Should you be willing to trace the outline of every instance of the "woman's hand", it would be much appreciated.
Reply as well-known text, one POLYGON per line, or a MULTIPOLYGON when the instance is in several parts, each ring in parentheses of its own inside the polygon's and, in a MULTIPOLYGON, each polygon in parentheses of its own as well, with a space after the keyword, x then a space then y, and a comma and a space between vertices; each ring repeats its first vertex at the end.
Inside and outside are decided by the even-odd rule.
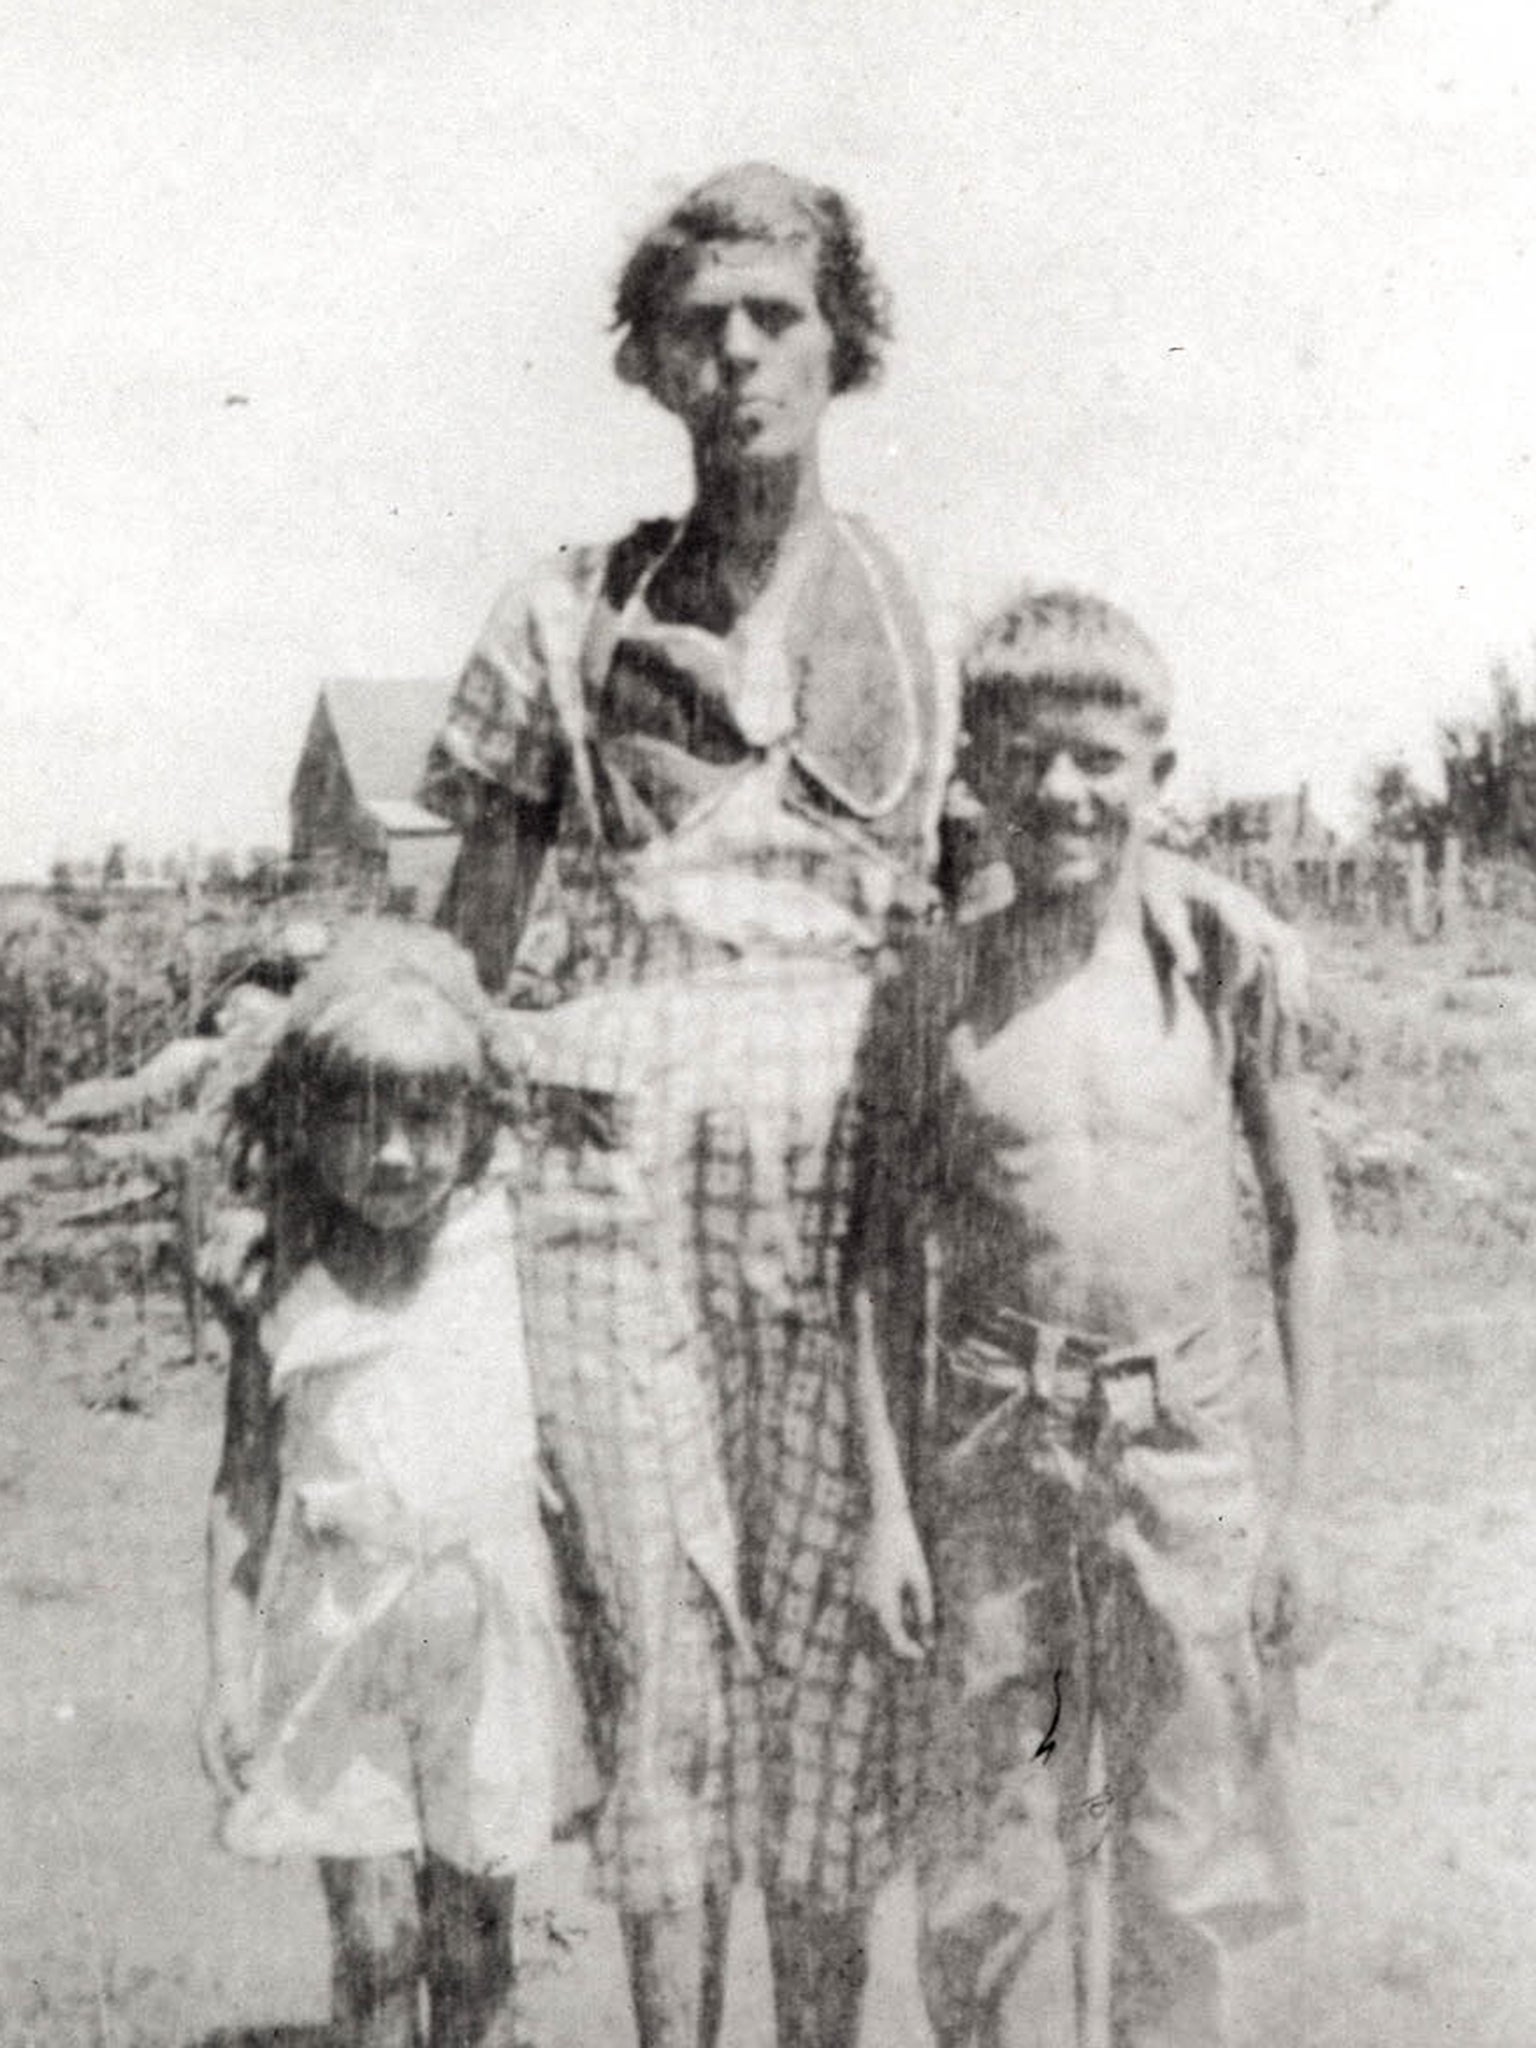
POLYGON ((933 1600, 931 1580, 923 1549, 910 1513, 902 1506, 875 1511, 868 1526, 856 1573, 856 1593, 876 1618, 894 1655, 906 1661, 919 1661, 927 1655, 933 1628, 933 1600))
POLYGON ((215 1675, 210 1681, 197 1726, 201 1764, 222 1803, 231 1803, 247 1786, 255 1750, 255 1702, 247 1679, 215 1675))

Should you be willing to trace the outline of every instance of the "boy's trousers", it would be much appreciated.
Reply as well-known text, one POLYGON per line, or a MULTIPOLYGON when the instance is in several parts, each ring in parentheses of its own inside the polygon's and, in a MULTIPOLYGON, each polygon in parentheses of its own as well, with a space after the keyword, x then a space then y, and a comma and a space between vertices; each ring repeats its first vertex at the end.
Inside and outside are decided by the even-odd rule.
MULTIPOLYGON (((939 1443, 928 1466, 924 1518, 930 1530, 938 1624, 934 1725, 927 1746, 919 1844, 922 1985, 941 2048, 1064 2048, 1082 2038, 1074 1981, 1083 1879, 1108 1884, 1111 1952, 1111 2037, 1117 2048, 1223 2048, 1241 2037, 1229 2006, 1230 1965, 1239 1950, 1301 1917, 1300 1893, 1287 1789, 1292 1710, 1289 1673, 1260 1663, 1251 1620, 1251 1597, 1263 1538, 1247 1439, 1206 1353, 1193 1374, 1206 1397, 1179 1407, 1154 1397, 1152 1376, 1131 1391, 1145 1410, 1127 1423, 1106 1405, 1104 1386, 1075 1403, 1038 1400, 1024 1370, 1005 1393, 941 1369, 939 1443), (1101 1726, 1101 1765, 1090 1775, 1092 1716, 1101 1726)), ((1158 1396, 1173 1392, 1192 1361, 1176 1354, 1157 1361, 1158 1396)))

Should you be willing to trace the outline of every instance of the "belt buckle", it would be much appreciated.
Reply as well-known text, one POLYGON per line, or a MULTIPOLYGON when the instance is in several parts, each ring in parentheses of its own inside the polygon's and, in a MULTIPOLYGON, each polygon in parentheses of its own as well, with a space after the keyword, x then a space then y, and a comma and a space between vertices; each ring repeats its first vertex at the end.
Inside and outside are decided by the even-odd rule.
POLYGON ((1044 1406, 1075 1411, 1085 1408, 1092 1396, 1095 1370, 1105 1348, 1100 1343, 1067 1327, 1040 1322, 1006 1306, 996 1311, 997 1322, 1018 1333, 1015 1341, 1031 1399, 1044 1406))
POLYGON ((1115 1354, 1101 1362, 1094 1381, 1105 1418, 1129 1436, 1143 1435, 1155 1428, 1158 1418, 1158 1364, 1155 1352, 1115 1354))
POLYGON ((1091 1398, 1100 1351, 1091 1341, 1068 1332, 1052 1332, 1047 1345, 1048 1368, 1040 1383, 1040 1397, 1053 1405, 1076 1411, 1085 1407, 1091 1398))

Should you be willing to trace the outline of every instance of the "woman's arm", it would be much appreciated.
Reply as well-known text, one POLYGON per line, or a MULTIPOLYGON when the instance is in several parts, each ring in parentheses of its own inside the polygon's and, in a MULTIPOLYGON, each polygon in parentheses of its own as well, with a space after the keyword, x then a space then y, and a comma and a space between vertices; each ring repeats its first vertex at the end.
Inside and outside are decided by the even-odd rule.
POLYGON ((859 1590, 896 1654, 909 1660, 924 1656, 933 1620, 932 1591, 909 1491, 909 1466, 916 1463, 926 1417, 924 1370, 932 1308, 925 1261, 929 1243, 924 1227, 934 1194, 937 1166, 927 1141, 932 1129, 927 1003, 937 978, 919 940, 902 960, 877 980, 855 1064, 851 1090, 848 1226, 842 1252, 842 1309, 852 1351, 854 1425, 866 1482, 868 1519, 859 1570, 859 1590))
POLYGON ((933 1603, 930 1577, 910 1505, 899 1446, 890 1417, 877 1350, 874 1308, 868 1288, 858 1287, 852 1298, 855 1355, 854 1400, 855 1423, 868 1482, 869 1512, 858 1576, 859 1595, 877 1618, 893 1652, 906 1660, 924 1657, 933 1625, 933 1603))

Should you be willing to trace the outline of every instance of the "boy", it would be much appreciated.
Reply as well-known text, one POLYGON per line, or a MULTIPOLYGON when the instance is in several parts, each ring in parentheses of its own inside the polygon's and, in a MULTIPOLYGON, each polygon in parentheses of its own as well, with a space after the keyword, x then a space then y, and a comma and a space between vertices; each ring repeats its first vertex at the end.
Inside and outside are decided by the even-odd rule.
POLYGON ((934 1628, 933 1699, 919 1821, 920 1977, 941 2048, 967 2043, 1217 2048, 1232 2039, 1225 1991, 1234 1949, 1298 1918, 1300 1906, 1284 1791, 1287 1665, 1310 1651, 1316 1623, 1308 1519, 1316 1503, 1333 1236, 1297 1063, 1296 963, 1256 903, 1216 880, 1188 901, 1171 858, 1146 844, 1146 815, 1174 759, 1164 743, 1172 690, 1160 657, 1129 619, 1102 602, 1067 591, 1024 596, 982 631, 962 667, 963 774, 993 851, 947 931, 921 943, 875 995, 859 1086, 861 1134, 848 1268, 871 1491, 863 1591, 896 1651, 915 1658, 934 1628), (1234 1107, 1262 1186, 1293 1437, 1288 1487, 1276 1529, 1263 1545, 1229 1302, 1234 1107))

